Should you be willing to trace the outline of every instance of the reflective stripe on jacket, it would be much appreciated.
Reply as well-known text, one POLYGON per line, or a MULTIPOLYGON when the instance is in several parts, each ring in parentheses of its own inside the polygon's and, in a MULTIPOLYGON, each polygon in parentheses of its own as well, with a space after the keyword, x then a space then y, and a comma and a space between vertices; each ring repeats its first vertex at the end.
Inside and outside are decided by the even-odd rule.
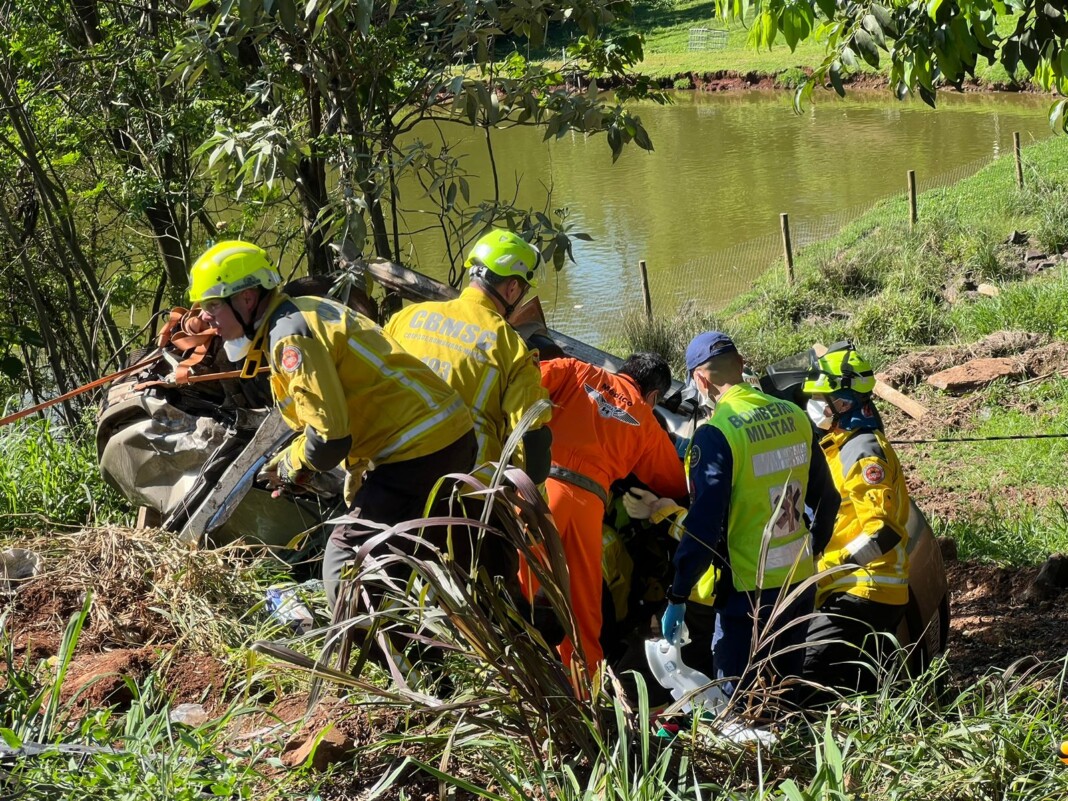
MULTIPOLYGON (((727 523, 727 547, 734 589, 740 591, 775 588, 802 581, 814 573, 810 535, 804 519, 804 500, 807 493, 811 453, 811 428, 805 413, 794 404, 774 398, 746 384, 736 384, 717 401, 713 415, 705 422, 721 431, 730 448, 733 469, 727 523), (761 558, 766 529, 769 534, 763 564, 761 558)), ((714 566, 697 582, 696 591, 701 598, 710 597, 715 581, 714 566)), ((687 453, 687 471, 691 460, 699 458, 687 453)))
POLYGON ((314 296, 291 298, 280 294, 268 308, 267 337, 273 396, 288 426, 301 432, 288 449, 290 462, 297 468, 327 469, 344 461, 347 467, 368 461, 383 464, 427 456, 451 444, 472 429, 472 418, 459 395, 367 318, 334 301, 314 296))
MULTIPOLYGON (((412 304, 393 315, 385 329, 404 349, 421 360, 459 393, 472 412, 479 449, 476 462, 482 468, 475 472, 486 483, 493 473, 483 465, 500 459, 503 445, 526 411, 539 400, 549 398, 542 385, 536 355, 529 350, 521 337, 498 312, 491 298, 477 288, 468 287, 453 301, 412 304)), ((549 421, 548 410, 532 428, 537 428, 549 421)), ((521 454, 516 463, 524 464, 521 454)))
POLYGON ((838 572, 820 582, 821 599, 831 592, 846 592, 884 604, 901 605, 908 601, 908 537, 909 497, 898 458, 882 432, 877 430, 843 431, 835 430, 824 436, 820 443, 842 500, 832 537, 818 565, 821 570, 849 563, 859 557, 865 564, 853 571, 838 572), (899 536, 898 543, 885 553, 869 560, 862 554, 885 527, 899 536))

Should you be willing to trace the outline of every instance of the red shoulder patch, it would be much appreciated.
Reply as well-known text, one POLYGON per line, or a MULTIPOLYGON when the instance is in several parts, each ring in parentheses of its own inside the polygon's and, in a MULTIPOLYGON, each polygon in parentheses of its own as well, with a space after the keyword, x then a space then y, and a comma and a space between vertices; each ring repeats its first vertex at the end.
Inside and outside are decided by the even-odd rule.
POLYGON ((297 347, 291 345, 284 348, 281 357, 281 367, 288 372, 293 372, 299 367, 302 362, 302 355, 300 351, 297 347))
POLYGON ((879 464, 870 464, 863 471, 863 480, 870 485, 874 485, 882 483, 885 477, 885 471, 879 464))

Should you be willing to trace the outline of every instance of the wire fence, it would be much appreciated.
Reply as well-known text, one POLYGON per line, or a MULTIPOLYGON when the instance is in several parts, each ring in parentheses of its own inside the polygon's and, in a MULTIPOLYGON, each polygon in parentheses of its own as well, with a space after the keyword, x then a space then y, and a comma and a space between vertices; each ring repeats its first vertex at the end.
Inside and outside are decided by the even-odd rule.
MULTIPOLYGON (((731 299, 750 288, 759 277, 772 268, 785 269, 784 245, 782 234, 776 231, 684 262, 669 270, 658 271, 651 276, 650 288, 657 315, 672 315, 685 306, 715 312, 731 299), (679 286, 681 276, 685 276, 685 286, 679 286)), ((903 214, 908 215, 906 181, 902 175, 903 190, 810 219, 789 217, 790 240, 795 259, 800 250, 830 239, 851 223, 878 205, 894 201, 904 203, 903 214)), ((996 160, 1012 154, 1012 150, 981 158, 933 176, 916 176, 916 195, 956 184, 996 160)), ((624 322, 617 306, 595 322, 587 317, 583 322, 560 320, 559 327, 565 331, 581 327, 587 335, 593 326, 600 344, 622 339, 624 322)), ((639 310, 642 299, 636 298, 627 307, 639 310)))

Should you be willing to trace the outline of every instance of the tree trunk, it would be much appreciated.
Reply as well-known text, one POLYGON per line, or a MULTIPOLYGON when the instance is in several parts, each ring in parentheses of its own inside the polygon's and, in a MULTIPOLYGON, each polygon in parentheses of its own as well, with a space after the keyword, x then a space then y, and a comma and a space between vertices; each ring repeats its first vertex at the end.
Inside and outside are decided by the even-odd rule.
MULTIPOLYGON (((332 262, 323 233, 322 225, 325 221, 321 215, 329 202, 326 181, 325 159, 313 153, 298 164, 298 184, 302 207, 302 218, 309 275, 322 275, 331 272, 332 262)), ((315 81, 305 78, 304 85, 308 114, 309 138, 314 141, 323 133, 323 98, 315 81)))

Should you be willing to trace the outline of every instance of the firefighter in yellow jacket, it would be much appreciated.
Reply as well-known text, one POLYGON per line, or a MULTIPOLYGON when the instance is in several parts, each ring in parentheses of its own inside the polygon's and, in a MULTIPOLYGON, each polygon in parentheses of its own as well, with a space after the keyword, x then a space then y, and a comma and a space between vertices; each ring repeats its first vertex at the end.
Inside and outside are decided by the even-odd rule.
POLYGON ((818 562, 819 569, 832 571, 820 582, 816 617, 810 622, 805 663, 805 677, 817 684, 845 691, 870 692, 877 688, 879 667, 892 648, 888 636, 896 633, 908 603, 908 536, 909 496, 898 459, 881 429, 882 424, 871 398, 876 383, 871 366, 847 343, 841 343, 819 359, 811 377, 804 383, 803 392, 810 397, 807 410, 816 427, 826 432, 820 443, 841 496, 841 504, 831 539, 818 562))
MULTIPOLYGON (((470 282, 456 300, 413 304, 394 314, 385 327, 388 334, 432 369, 462 397, 472 411, 479 450, 475 475, 488 485, 493 472, 490 463, 499 461, 504 443, 527 411, 540 400, 548 401, 548 392, 542 387, 536 352, 531 352, 519 334, 506 321, 528 292, 536 286, 535 274, 541 257, 537 249, 509 230, 493 229, 476 241, 466 261, 470 282)), ((551 434, 546 424, 551 414, 547 407, 523 438, 523 466, 536 484, 545 481, 551 462, 551 434)))
MULTIPOLYGON (((350 503, 350 512, 386 526, 422 516, 429 493, 442 474, 471 470, 477 446, 470 414, 458 394, 383 332, 375 323, 334 301, 319 297, 289 297, 278 289, 282 278, 264 250, 247 242, 225 241, 211 248, 192 266, 190 298, 201 305, 206 319, 217 329, 228 357, 251 375, 265 359, 269 365, 272 393, 285 422, 299 433, 290 445, 273 459, 261 475, 270 485, 284 489, 298 487, 311 473, 343 465, 351 472, 373 467, 350 503)), ((351 557, 351 547, 369 532, 351 525, 340 525, 331 534, 324 559, 324 581, 329 602, 333 605, 343 564, 351 557)))

